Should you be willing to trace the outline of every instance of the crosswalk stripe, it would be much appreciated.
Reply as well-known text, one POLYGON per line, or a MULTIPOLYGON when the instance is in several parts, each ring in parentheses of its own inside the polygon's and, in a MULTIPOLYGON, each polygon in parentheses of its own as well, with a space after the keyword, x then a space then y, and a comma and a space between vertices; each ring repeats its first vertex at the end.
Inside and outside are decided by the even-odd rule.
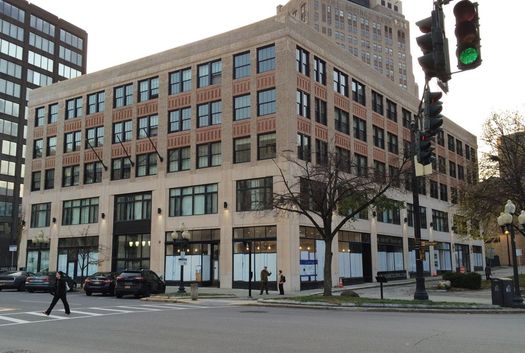
POLYGON ((27 323, 31 322, 30 321, 19 319, 18 319, 11 317, 4 316, 0 316, 0 320, 4 320, 15 323, 20 324, 27 323))
POLYGON ((96 307, 90 307, 89 309, 97 310, 108 311, 119 313, 132 313, 133 311, 117 309, 104 308, 96 307))
POLYGON ((141 305, 141 307, 149 307, 153 308, 168 309, 176 309, 181 310, 185 309, 184 307, 174 306, 157 305, 147 304, 143 304, 145 305, 141 305))
POLYGON ((124 306, 115 306, 119 308, 130 309, 134 310, 134 311, 138 309, 138 310, 149 311, 160 311, 160 309, 148 308, 142 307, 124 306))
POLYGON ((206 306, 191 304, 182 304, 184 303, 178 304, 180 303, 176 304, 167 303, 163 305, 170 307, 187 308, 193 308, 191 309, 198 308, 209 308, 206 306))
POLYGON ((47 315, 43 313, 39 312, 24 312, 24 314, 27 314, 36 316, 49 318, 54 319, 58 319, 60 320, 67 319, 67 317, 60 316, 54 315, 47 315))
POLYGON ((100 316, 104 314, 89 312, 87 312, 75 310, 71 310, 71 313, 74 313, 83 315, 96 316, 100 316))

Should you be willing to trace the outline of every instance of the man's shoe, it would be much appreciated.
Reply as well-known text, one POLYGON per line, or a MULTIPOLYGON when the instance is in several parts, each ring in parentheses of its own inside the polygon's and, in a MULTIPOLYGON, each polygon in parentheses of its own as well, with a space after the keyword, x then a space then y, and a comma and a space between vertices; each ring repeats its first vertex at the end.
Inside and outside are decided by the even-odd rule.
POLYGON ((45 312, 41 312, 44 314, 48 316, 49 316, 49 313, 48 313, 44 311, 45 312))

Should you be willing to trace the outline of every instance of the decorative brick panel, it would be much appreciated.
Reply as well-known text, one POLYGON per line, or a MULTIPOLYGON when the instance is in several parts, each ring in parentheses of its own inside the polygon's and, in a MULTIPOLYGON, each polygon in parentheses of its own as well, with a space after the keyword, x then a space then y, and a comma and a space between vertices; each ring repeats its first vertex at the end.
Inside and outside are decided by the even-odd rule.
POLYGON ((158 113, 158 102, 156 99, 155 101, 149 102, 144 103, 137 106, 137 115, 139 116, 143 116, 150 115, 158 113))
POLYGON ((352 104, 352 108, 353 114, 354 115, 362 119, 366 120, 366 116, 367 116, 365 107, 357 103, 353 102, 352 104))
POLYGON ((327 99, 327 92, 326 87, 320 85, 316 83, 314 85, 315 96, 316 96, 326 101, 327 99))
POLYGON ((436 153, 441 156, 445 156, 446 155, 446 151, 445 147, 440 145, 436 143, 437 144, 433 144, 436 146, 436 153))
POLYGON ((326 126, 316 124, 315 127, 315 137, 318 139, 325 141, 325 142, 328 141, 328 130, 326 126))
POLYGON ((351 141, 350 136, 346 135, 336 132, 335 135, 335 145, 339 147, 346 148, 344 149, 350 150, 351 148, 351 141))
POLYGON ((49 138, 52 135, 56 135, 57 133, 57 125, 55 124, 51 124, 53 125, 47 125, 46 130, 46 134, 49 138))
POLYGON ((297 87, 301 90, 305 92, 310 93, 311 87, 310 83, 309 78, 305 77, 301 75, 298 75, 297 78, 297 87))
POLYGON ((38 128, 34 128, 33 134, 33 138, 35 139, 42 138, 44 134, 44 127, 36 127, 38 128))
POLYGON ((45 169, 50 169, 55 167, 56 159, 54 157, 50 157, 45 159, 45 169))
POLYGON ((191 106, 191 93, 184 93, 186 94, 181 94, 174 96, 170 96, 168 99, 168 109, 170 110, 191 106))
POLYGON ((131 107, 125 107, 117 110, 113 111, 112 120, 113 122, 117 122, 131 119, 133 115, 133 108, 131 107))
POLYGON ((390 153, 388 155, 388 164, 394 166, 398 166, 399 164, 399 157, 396 155, 394 155, 390 153))
POLYGON ((373 124, 379 127, 384 128, 385 124, 385 118, 380 115, 376 114, 377 113, 372 113, 372 120, 373 124))
POLYGON ((80 153, 78 152, 74 152, 76 153, 67 154, 63 156, 63 166, 77 165, 80 164, 80 153))
POLYGON ((262 133, 275 131, 276 129, 276 119, 275 117, 271 117, 269 118, 257 119, 257 133, 262 133))
POLYGON ((153 138, 151 138, 153 145, 147 138, 140 140, 136 142, 136 154, 141 154, 153 152, 156 150, 153 146, 154 145, 157 146, 157 140, 154 136, 153 138))
POLYGON ((112 152, 111 154, 112 158, 121 157, 126 156, 126 150, 128 155, 131 155, 131 143, 127 142, 129 143, 124 143, 124 149, 120 144, 116 144, 112 145, 112 152))
POLYGON ((392 121, 387 119, 386 123, 387 129, 387 131, 392 133, 396 135, 398 134, 398 127, 397 123, 396 123, 392 121))
POLYGON ((42 166, 42 160, 40 159, 36 160, 33 160, 31 163, 31 167, 32 171, 36 171, 41 170, 42 166))
POLYGON ((220 126, 218 127, 214 127, 202 129, 197 130, 196 137, 196 143, 203 143, 219 141, 221 140, 221 128, 220 126))
POLYGON ((368 155, 368 148, 367 144, 358 140, 354 140, 354 152, 366 156, 368 155))
POLYGON ((91 116, 86 118, 86 128, 94 127, 96 126, 100 126, 104 124, 104 115, 103 113, 99 113, 95 115, 93 115, 91 116))
POLYGON ((272 72, 271 73, 260 75, 257 76, 257 90, 259 90, 274 87, 275 85, 275 74, 276 73, 272 72))
POLYGON ((411 133, 409 129, 407 128, 403 128, 402 134, 403 139, 407 141, 411 141, 411 133))
MULTIPOLYGON (((85 163, 90 162, 98 161, 97 155, 91 150, 88 150, 84 152, 84 161, 85 163)), ((101 159, 103 159, 102 148, 96 148, 94 149, 100 158, 101 159)))
POLYGON ((181 147, 184 146, 189 146, 191 143, 191 136, 189 132, 187 133, 180 133, 168 135, 167 144, 168 149, 181 147))
POLYGON ((310 135, 311 135, 311 125, 310 121, 302 119, 303 118, 298 118, 297 121, 297 128, 298 132, 303 133, 310 135))
POLYGON ((249 79, 237 80, 239 81, 234 81, 232 85, 232 93, 234 96, 244 94, 250 93, 250 79, 248 78, 249 79))
POLYGON ((373 159, 384 163, 386 162, 386 152, 383 150, 382 150, 375 147, 373 149, 373 159))
POLYGON ((221 86, 217 87, 213 86, 208 88, 201 89, 197 91, 197 104, 205 102, 213 101, 222 99, 221 98, 221 86))
POLYGON ((335 106, 348 112, 349 112, 350 108, 350 102, 348 98, 340 95, 336 93, 335 95, 334 93, 334 104, 335 106))
POLYGON ((232 134, 234 138, 245 136, 247 136, 251 134, 251 125, 250 121, 247 121, 243 122, 236 122, 232 125, 233 129, 233 130, 232 134))

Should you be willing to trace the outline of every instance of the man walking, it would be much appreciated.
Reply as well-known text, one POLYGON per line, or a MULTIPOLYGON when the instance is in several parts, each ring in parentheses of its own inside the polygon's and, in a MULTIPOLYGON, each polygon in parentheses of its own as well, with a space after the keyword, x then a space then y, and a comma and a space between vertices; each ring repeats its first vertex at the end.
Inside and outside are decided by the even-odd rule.
POLYGON ((49 315, 59 299, 62 301, 65 311, 65 315, 70 315, 70 308, 67 299, 66 295, 67 291, 67 284, 66 280, 62 271, 58 271, 56 274, 56 278, 54 290, 54 294, 53 299, 48 309, 43 314, 49 315))
POLYGON ((261 270, 260 277, 261 284, 260 295, 262 295, 264 290, 266 291, 266 294, 270 294, 268 292, 268 278, 271 274, 272 273, 267 270, 267 266, 263 266, 265 267, 261 270))

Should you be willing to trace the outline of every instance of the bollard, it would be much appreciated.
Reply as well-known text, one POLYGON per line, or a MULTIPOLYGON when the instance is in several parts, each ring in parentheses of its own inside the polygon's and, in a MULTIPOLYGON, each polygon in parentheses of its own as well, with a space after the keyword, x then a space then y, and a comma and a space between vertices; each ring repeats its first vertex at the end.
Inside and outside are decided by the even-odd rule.
POLYGON ((384 299, 383 294, 383 283, 384 283, 388 282, 385 276, 379 275, 377 276, 376 277, 376 281, 380 283, 380 293, 381 299, 384 299))
POLYGON ((191 299, 193 300, 197 300, 198 298, 198 284, 196 283, 192 283, 191 286, 191 299))

